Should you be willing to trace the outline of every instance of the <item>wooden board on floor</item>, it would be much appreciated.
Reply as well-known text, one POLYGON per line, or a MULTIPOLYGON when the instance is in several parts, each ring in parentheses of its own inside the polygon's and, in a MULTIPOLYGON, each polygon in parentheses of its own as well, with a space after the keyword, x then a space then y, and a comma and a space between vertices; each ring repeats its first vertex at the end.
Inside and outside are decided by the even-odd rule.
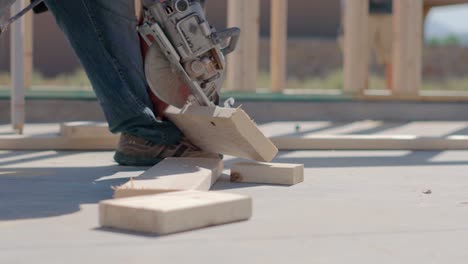
POLYGON ((99 222, 102 227, 118 229, 128 231, 140 232, 163 235, 234 222, 250 219, 252 212, 252 202, 250 197, 240 195, 216 192, 183 191, 162 194, 103 201, 99 204, 99 222))
POLYGON ((235 164, 231 167, 231 181, 233 182, 269 184, 288 185, 294 185, 304 181, 304 164, 292 164, 270 163, 240 162, 235 164))
POLYGON ((119 135, 112 134, 109 130, 107 123, 97 122, 69 122, 67 123, 62 123, 60 126, 60 135, 65 137, 82 138, 96 138, 119 137, 119 135))
POLYGON ((421 137, 409 135, 380 136, 378 135, 318 135, 305 138, 293 137, 278 137, 271 139, 280 150, 468 150, 468 136, 433 137, 421 137))
POLYGON ((176 109, 169 109, 166 115, 170 120, 174 122, 193 143, 206 151, 264 162, 269 162, 277 155, 278 150, 270 140, 262 133, 251 119, 242 109, 238 108, 205 107, 201 106, 190 106, 181 113, 176 109))
POLYGON ((0 150, 115 150, 118 143, 118 137, 98 138, 81 138, 65 137, 57 135, 43 136, 38 136, 34 137, 28 136, 10 135, 12 136, 0 136, 0 150))
POLYGON ((120 198, 138 196, 168 192, 188 190, 208 191, 211 187, 218 179, 222 173, 224 166, 223 161, 219 159, 197 158, 168 158, 163 161, 140 176, 131 180, 123 185, 115 188, 114 198, 120 198))

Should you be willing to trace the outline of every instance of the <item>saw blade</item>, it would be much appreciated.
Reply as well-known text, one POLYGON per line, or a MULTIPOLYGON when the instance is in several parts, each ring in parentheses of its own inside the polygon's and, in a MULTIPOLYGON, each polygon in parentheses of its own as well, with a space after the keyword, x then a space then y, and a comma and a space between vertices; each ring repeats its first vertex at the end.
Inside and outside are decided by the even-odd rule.
POLYGON ((187 85, 182 81, 182 77, 172 68, 170 63, 157 44, 153 43, 146 54, 145 61, 145 72, 147 81, 152 92, 161 100, 168 104, 179 108, 183 108, 187 102, 191 93, 187 85))

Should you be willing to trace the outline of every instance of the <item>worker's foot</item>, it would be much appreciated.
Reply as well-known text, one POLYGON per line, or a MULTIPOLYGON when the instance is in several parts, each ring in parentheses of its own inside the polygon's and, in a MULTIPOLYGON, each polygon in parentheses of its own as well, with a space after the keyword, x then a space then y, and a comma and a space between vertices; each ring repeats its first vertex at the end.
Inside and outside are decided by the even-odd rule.
POLYGON ((116 162, 123 166, 153 166, 155 165, 164 159, 170 157, 182 157, 205 158, 222 158, 221 155, 204 151, 194 145, 188 139, 183 139, 178 145, 172 146, 157 145, 147 140, 128 134, 122 134, 114 158, 116 162))

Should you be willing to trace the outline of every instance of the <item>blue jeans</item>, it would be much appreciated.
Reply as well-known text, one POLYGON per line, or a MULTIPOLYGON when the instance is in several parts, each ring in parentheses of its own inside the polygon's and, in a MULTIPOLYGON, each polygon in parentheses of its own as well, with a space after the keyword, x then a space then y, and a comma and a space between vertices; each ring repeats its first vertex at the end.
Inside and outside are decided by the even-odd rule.
POLYGON ((123 132, 147 139, 157 144, 169 145, 179 143, 182 134, 172 122, 158 120, 153 111, 153 106, 147 91, 148 86, 146 80, 138 35, 136 31, 137 23, 134 4, 134 0, 44 0, 79 58, 88 76, 109 124, 110 130, 114 133, 123 132))

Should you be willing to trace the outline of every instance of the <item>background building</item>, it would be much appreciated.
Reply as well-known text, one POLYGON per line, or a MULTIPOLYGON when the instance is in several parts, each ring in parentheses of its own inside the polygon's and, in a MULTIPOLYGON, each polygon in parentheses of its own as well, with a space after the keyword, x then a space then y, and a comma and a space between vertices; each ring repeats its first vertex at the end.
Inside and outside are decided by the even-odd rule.
MULTIPOLYGON (((54 20, 50 13, 49 13, 34 16, 34 62, 35 70, 47 76, 53 76, 59 74, 72 72, 79 68, 79 64, 63 35, 55 24, 54 20)), ((316 0, 312 1, 296 0, 289 0, 289 33, 291 37, 308 37, 331 38, 335 38, 340 19, 340 4, 339 0, 316 0)), ((226 26, 226 18, 227 0, 208 0, 208 14, 210 22, 218 28, 222 28, 226 26)), ((7 33, 0 41, 0 72, 4 72, 9 70, 9 38, 7 33)), ((270 7, 270 0, 261 0, 261 34, 268 37, 269 31, 270 7)))

